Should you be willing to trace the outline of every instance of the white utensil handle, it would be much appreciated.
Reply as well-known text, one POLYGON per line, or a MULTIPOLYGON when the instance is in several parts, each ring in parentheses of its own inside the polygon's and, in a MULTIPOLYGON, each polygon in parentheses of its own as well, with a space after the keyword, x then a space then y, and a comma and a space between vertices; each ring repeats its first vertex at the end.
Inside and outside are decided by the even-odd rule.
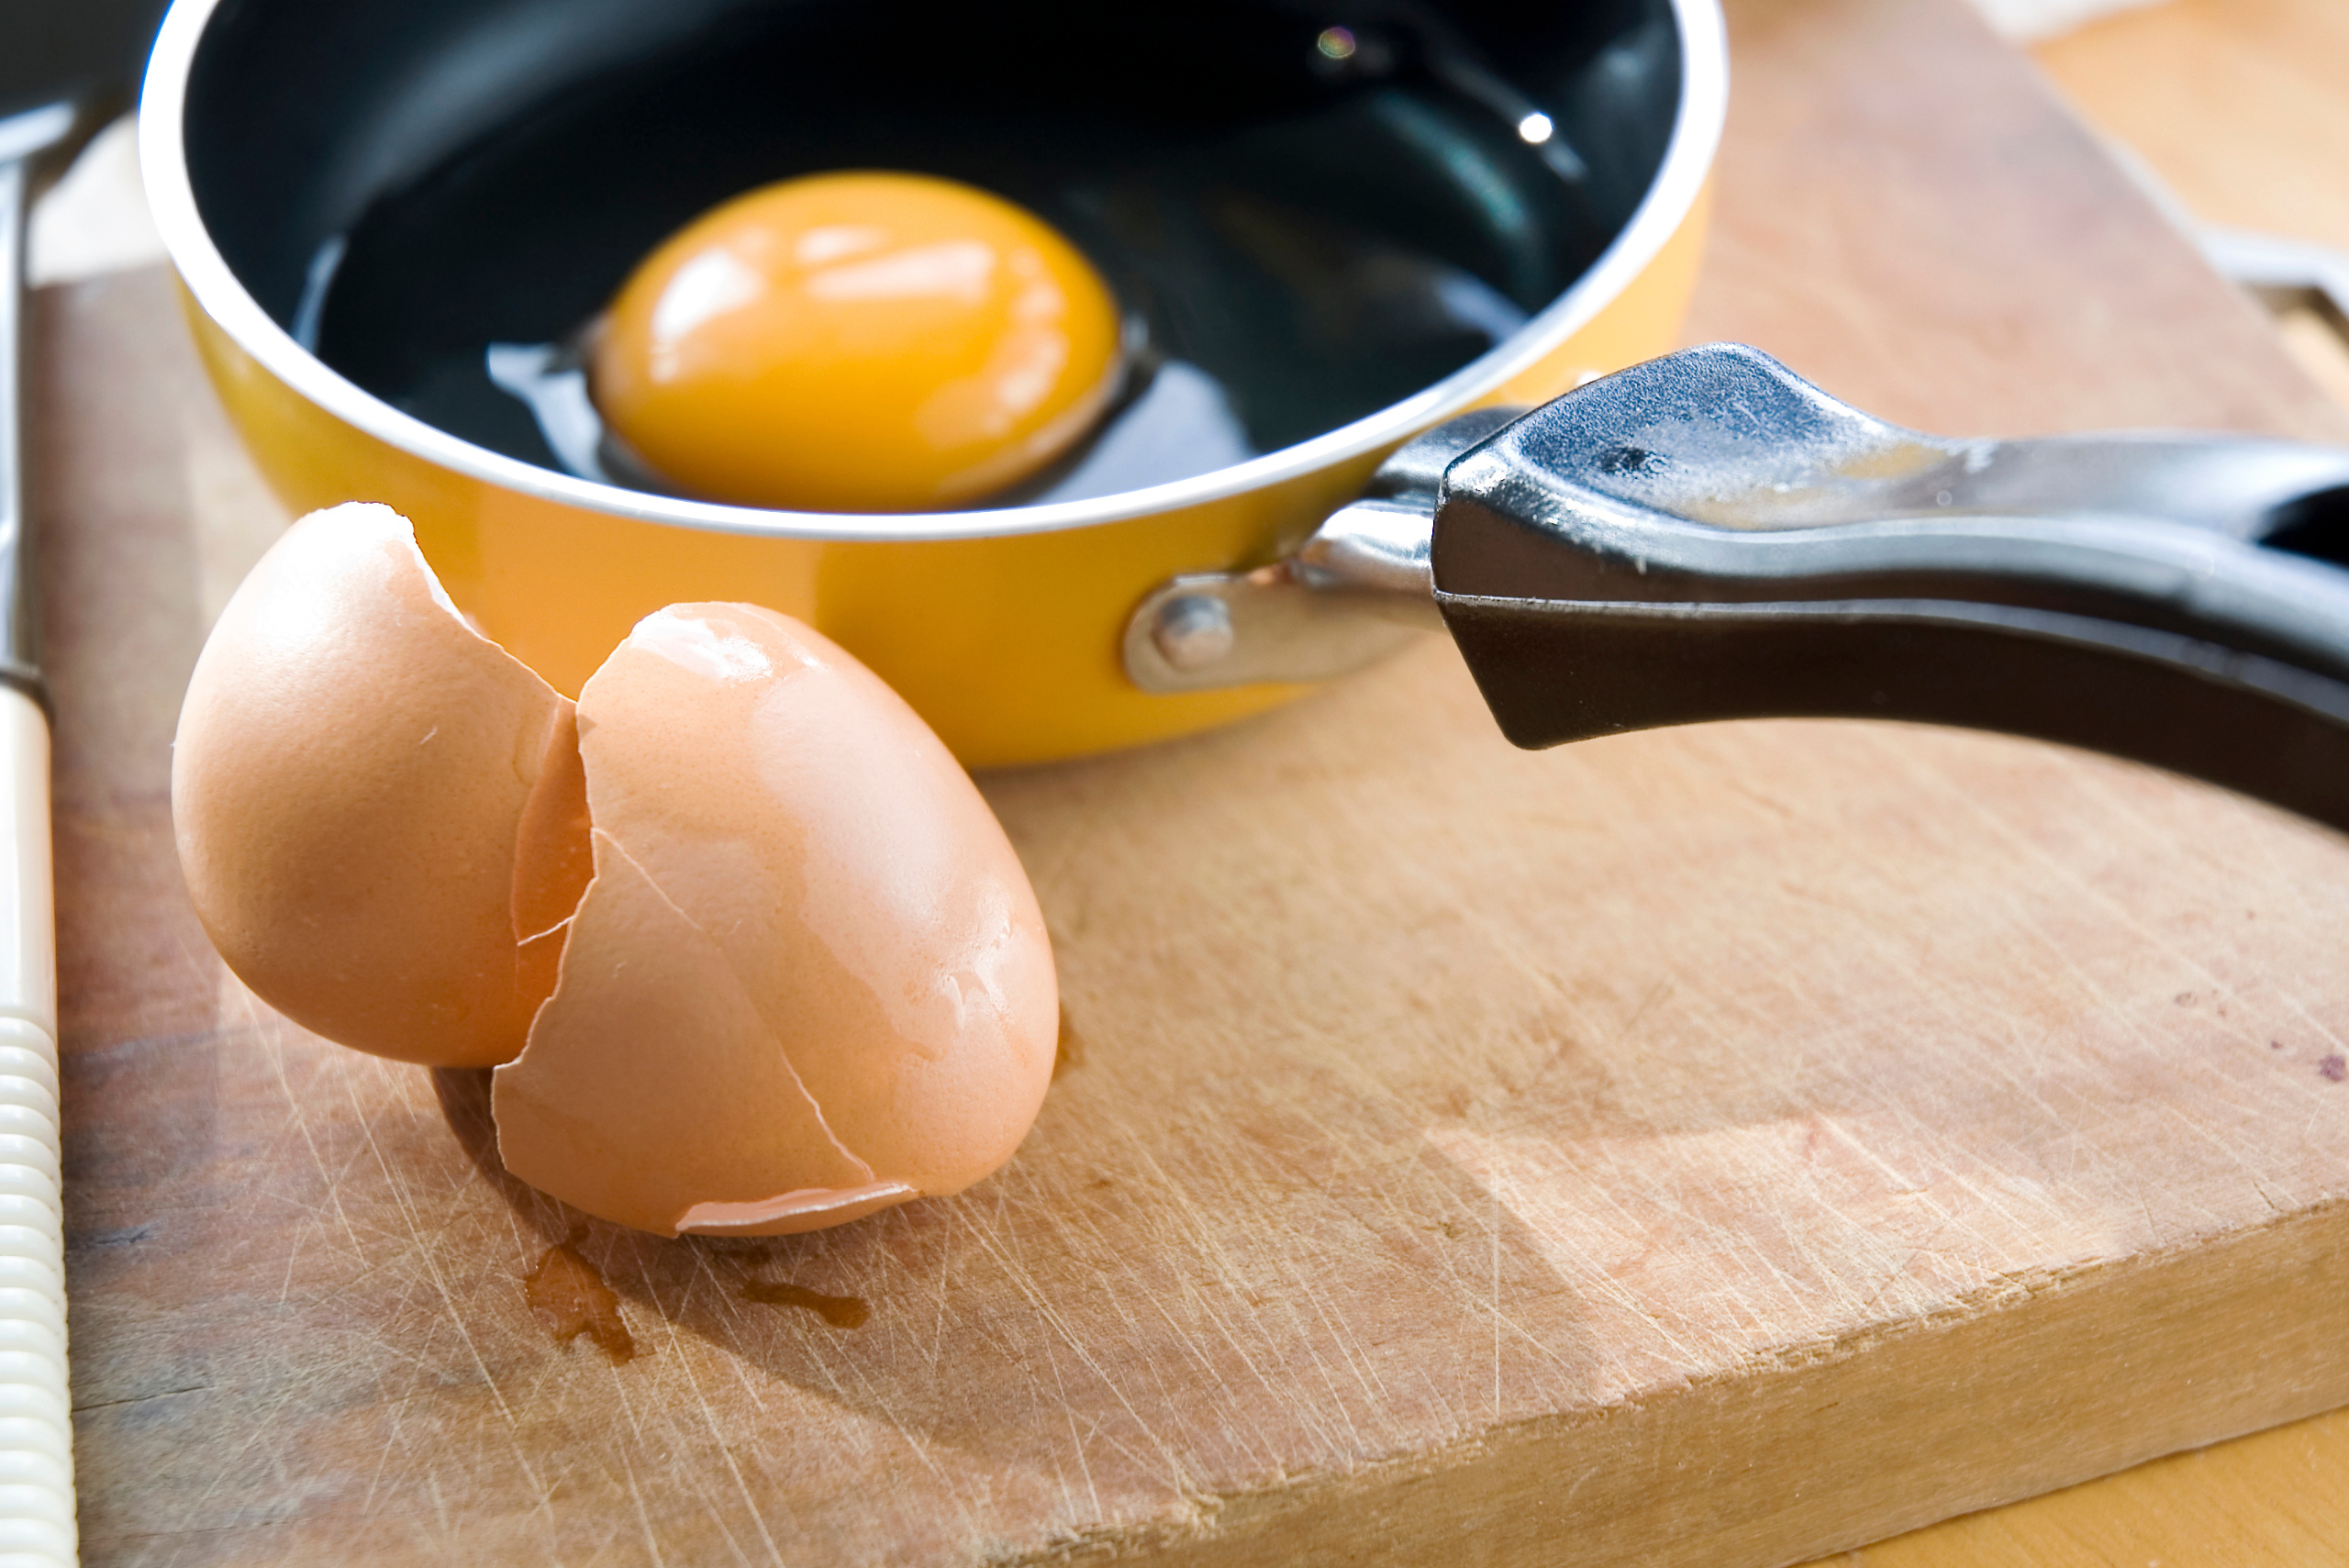
POLYGON ((50 795, 50 734, 45 713, 28 695, 15 687, 0 685, 0 1018, 22 1018, 54 1041, 57 1006, 50 795))
POLYGON ((50 784, 50 732, 43 710, 21 690, 0 685, 0 1564, 72 1565, 78 1561, 63 1260, 50 784))
POLYGON ((30 694, 39 682, 20 443, 23 246, 31 161, 61 144, 74 126, 70 107, 54 106, 0 120, 0 1568, 74 1568, 78 1557, 63 1268, 53 892, 50 844, 50 735, 45 713, 30 694))

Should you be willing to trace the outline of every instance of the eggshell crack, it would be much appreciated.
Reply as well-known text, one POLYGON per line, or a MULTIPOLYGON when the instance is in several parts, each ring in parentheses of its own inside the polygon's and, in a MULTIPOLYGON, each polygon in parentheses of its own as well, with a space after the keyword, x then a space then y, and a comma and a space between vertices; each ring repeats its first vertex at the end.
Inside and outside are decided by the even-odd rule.
POLYGON ((561 932, 535 941, 576 904, 591 868, 573 705, 521 663, 464 624, 425 563, 408 523, 385 506, 351 505, 306 517, 273 547, 231 599, 197 662, 182 711, 173 755, 173 809, 181 862, 198 917, 228 965, 262 998, 307 1029, 361 1051, 426 1064, 476 1067, 511 1060, 554 980, 561 932))
MULTIPOLYGON (((573 922, 562 982, 543 1011, 525 1053, 495 1080, 493 1108, 502 1158, 508 1171, 593 1214, 642 1229, 673 1235, 695 1206, 709 1202, 755 1203, 807 1195, 773 1217, 785 1222, 807 1207, 836 1224, 834 1195, 874 1187, 873 1170, 840 1146, 716 942, 654 884, 638 863, 601 831, 595 833, 596 877, 573 922)), ((871 1206, 917 1195, 900 1186, 871 1206)))
POLYGON ((585 1211, 651 1232, 769 1235, 827 1227, 921 1195, 958 1192, 1008 1159, 1035 1118, 1054 1064, 1058 1009, 1050 944, 1026 874, 983 798, 934 735, 889 688, 833 644, 786 617, 744 605, 675 606, 641 622, 573 704, 463 622, 427 565, 406 521, 381 506, 315 513, 287 532, 233 596, 197 664, 181 716, 172 787, 180 856, 196 911, 230 967, 266 1001, 322 1036, 379 1054, 432 1065, 496 1065, 492 1112, 507 1170, 585 1211))
POLYGON ((492 1108, 507 1169, 580 1208, 648 1230, 772 1234, 828 1225, 910 1195, 958 1192, 1007 1160, 1036 1116, 1052 1066, 1058 1006, 1048 938, 1023 869, 981 795, 936 738, 888 687, 828 640, 787 617, 749 606, 675 606, 644 620, 584 689, 578 712, 596 874, 570 925, 558 983, 520 1058, 496 1073, 492 1108))

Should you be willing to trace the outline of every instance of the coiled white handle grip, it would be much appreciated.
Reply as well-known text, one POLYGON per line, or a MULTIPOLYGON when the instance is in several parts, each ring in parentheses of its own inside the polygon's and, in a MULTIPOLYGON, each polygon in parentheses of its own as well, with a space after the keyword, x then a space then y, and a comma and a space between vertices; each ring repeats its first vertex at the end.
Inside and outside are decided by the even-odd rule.
POLYGON ((54 912, 50 845, 50 734, 45 713, 31 695, 40 684, 20 436, 24 238, 34 161, 63 155, 79 121, 71 105, 60 103, 0 118, 0 1568, 72 1568, 78 1561, 62 1253, 54 912))
POLYGON ((78 1561, 63 1259, 50 788, 50 735, 45 716, 29 696, 11 686, 0 686, 0 1568, 68 1568, 78 1561))

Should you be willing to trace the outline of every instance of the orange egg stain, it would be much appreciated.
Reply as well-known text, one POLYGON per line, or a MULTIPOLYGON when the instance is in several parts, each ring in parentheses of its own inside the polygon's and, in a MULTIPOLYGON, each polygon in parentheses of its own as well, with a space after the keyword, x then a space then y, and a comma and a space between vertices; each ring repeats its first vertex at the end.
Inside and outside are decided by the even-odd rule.
POLYGON ((584 1334, 606 1352, 614 1364, 625 1364, 635 1357, 635 1344, 620 1315, 618 1298, 597 1270, 575 1250, 584 1234, 584 1227, 564 1241, 550 1248, 525 1279, 525 1294, 533 1314, 546 1326, 556 1344, 567 1344, 584 1334))
POLYGON ((816 1313, 832 1327, 850 1330, 861 1327, 869 1319, 870 1308, 864 1301, 854 1297, 827 1296, 787 1282, 747 1282, 741 1294, 742 1299, 762 1304, 799 1307, 816 1313))
POLYGON ((1086 434, 1119 385, 1121 325, 1111 292, 1082 252, 1033 215, 987 192, 931 176, 863 171, 804 177, 759 189, 714 208, 657 248, 617 295, 592 351, 591 394, 609 429, 667 479, 711 499, 799 510, 896 513, 963 506, 1036 473, 1086 434))

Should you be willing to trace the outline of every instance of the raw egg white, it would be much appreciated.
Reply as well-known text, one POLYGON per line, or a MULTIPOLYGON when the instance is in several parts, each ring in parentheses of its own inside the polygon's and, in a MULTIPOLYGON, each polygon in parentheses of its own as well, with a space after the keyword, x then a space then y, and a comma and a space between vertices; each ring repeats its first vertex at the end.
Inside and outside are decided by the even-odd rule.
POLYGON ((741 604, 678 605, 645 619, 586 685, 577 707, 462 621, 429 571, 406 522, 382 506, 342 506, 297 523, 239 588, 200 658, 181 717, 173 774, 174 828, 196 910, 231 968, 266 1001, 330 1040, 415 1062, 499 1066, 492 1103, 502 1155, 512 1173, 592 1214, 658 1233, 776 1234, 833 1225, 897 1201, 965 1188, 1008 1159, 1038 1113, 1053 1063, 1058 1007, 1050 940, 1019 859, 971 781, 918 716, 849 654, 788 617, 741 604))
POLYGON ((896 172, 840 172, 785 181, 729 201, 686 227, 644 261, 616 296, 592 351, 591 395, 609 429, 653 471, 710 499, 791 509, 879 513, 948 508, 979 500, 1041 470, 1089 430, 1114 395, 1119 374, 1119 319, 1109 289, 1081 252, 1040 219, 994 195, 945 179, 896 172))
POLYGON ((226 962, 258 995, 307 1029, 360 1050, 427 1065, 484 1066, 512 1059, 554 980, 563 926, 590 873, 585 801, 571 702, 462 620, 425 563, 407 522, 385 506, 351 505, 309 516, 281 538, 235 593, 200 656, 184 703, 173 751, 173 805, 177 850, 197 915, 226 962))

